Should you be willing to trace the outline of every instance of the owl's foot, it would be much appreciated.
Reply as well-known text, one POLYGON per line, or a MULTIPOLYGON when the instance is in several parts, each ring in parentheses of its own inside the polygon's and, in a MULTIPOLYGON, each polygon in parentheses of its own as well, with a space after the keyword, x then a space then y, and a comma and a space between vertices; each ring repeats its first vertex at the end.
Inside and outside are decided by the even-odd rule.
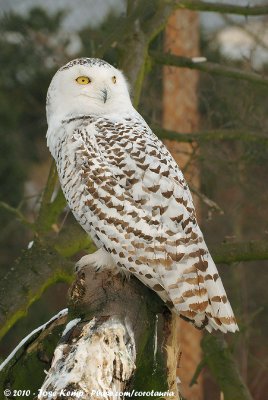
POLYGON ((118 267, 109 253, 104 250, 105 249, 100 248, 96 252, 84 256, 76 263, 75 268, 75 272, 78 273, 81 269, 89 267, 93 268, 97 271, 98 271, 105 268, 113 270, 116 269, 118 270, 118 267))

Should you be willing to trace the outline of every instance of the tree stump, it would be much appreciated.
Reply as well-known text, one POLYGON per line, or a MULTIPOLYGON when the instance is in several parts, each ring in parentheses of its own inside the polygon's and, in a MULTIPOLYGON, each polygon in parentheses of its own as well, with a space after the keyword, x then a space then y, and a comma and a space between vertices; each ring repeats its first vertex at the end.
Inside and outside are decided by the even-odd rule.
POLYGON ((148 396, 152 399, 161 398, 179 399, 176 374, 177 352, 176 340, 173 335, 178 333, 173 327, 172 315, 157 295, 132 276, 128 278, 118 275, 107 269, 97 272, 90 268, 84 268, 78 273, 75 281, 69 291, 69 321, 56 348, 50 369, 40 390, 38 398, 43 399, 47 398, 48 392, 55 399, 75 399, 79 398, 104 399, 144 398, 148 396))

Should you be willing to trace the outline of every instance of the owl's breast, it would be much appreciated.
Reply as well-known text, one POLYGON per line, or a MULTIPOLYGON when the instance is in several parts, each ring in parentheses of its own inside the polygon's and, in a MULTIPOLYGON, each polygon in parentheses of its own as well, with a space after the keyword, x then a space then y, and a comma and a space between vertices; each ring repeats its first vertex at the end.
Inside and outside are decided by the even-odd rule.
POLYGON ((76 219, 88 234, 90 234, 96 245, 99 246, 99 242, 92 227, 96 221, 96 217, 93 211, 88 207, 84 207, 88 199, 88 186, 90 183, 85 178, 85 169, 89 174, 91 170, 90 165, 93 159, 93 164, 96 164, 93 154, 91 160, 89 158, 89 154, 85 149, 80 130, 65 134, 57 144, 55 154, 55 159, 59 178, 64 195, 70 208, 76 219))

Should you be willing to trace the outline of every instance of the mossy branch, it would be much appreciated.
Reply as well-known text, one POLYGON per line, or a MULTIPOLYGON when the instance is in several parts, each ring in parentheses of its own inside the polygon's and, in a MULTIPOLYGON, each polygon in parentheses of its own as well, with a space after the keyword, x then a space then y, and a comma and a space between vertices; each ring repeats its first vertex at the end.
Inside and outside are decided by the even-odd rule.
POLYGON ((268 260, 268 240, 260 240, 256 241, 229 243, 224 243, 211 249, 211 252, 215 262, 218 263, 231 264, 235 262, 245 261, 268 260))
POLYGON ((174 140, 180 142, 194 143, 192 142, 202 143, 220 141, 225 141, 223 140, 232 141, 257 142, 264 143, 268 143, 268 136, 263 134, 261 135, 257 133, 252 132, 243 130, 223 129, 219 129, 203 131, 188 133, 176 132, 168 130, 158 126, 153 126, 153 130, 156 135, 161 139, 174 140))
POLYGON ((52 333, 54 327, 67 323, 68 309, 66 308, 53 317, 48 321, 44 324, 36 328, 25 337, 21 341, 16 347, 9 355, 0 365, 1 376, 0 381, 0 385, 3 383, 2 380, 4 377, 2 375, 4 370, 4 374, 7 375, 9 371, 14 365, 18 363, 20 359, 25 357, 27 353, 34 351, 38 347, 38 343, 43 341, 45 337, 52 333))
POLYGON ((89 252, 93 251, 94 247, 89 237, 76 222, 72 221, 58 234, 54 234, 40 240, 40 238, 35 238, 34 243, 31 249, 23 251, 20 258, 14 262, 7 274, 2 278, 0 286, 0 338, 22 317, 26 315, 31 304, 41 297, 42 293, 49 287, 54 284, 62 281, 70 283, 73 278, 73 262, 69 261, 66 257, 70 258, 85 248, 89 252), (12 303, 9 299, 12 298, 12 303))
POLYGON ((26 315, 31 304, 40 298, 45 289, 55 283, 60 281, 71 282, 73 277, 73 263, 64 259, 52 248, 40 242, 35 241, 33 247, 29 250, 25 250, 6 275, 2 279, 2 283, 0 289, 0 307, 1 311, 0 320, 0 338, 4 336, 8 330, 12 327, 17 320, 26 315))
POLYGON ((20 210, 19 208, 15 208, 8 204, 2 201, 0 203, 0 207, 9 213, 14 215, 18 221, 19 221, 24 225, 32 230, 34 230, 34 224, 28 221, 27 219, 20 210))
POLYGON ((0 387, 3 388, 12 387, 13 390, 20 390, 26 387, 32 394, 38 392, 43 381, 46 367, 48 368, 54 352, 55 347, 63 330, 63 324, 65 324, 67 319, 66 310, 63 310, 53 317, 46 323, 38 327, 28 334, 13 351, 7 359, 3 360, 4 364, 1 364, 0 383, 0 387))
POLYGON ((245 16, 259 16, 268 14, 268 5, 262 5, 248 6, 250 5, 243 6, 226 3, 226 4, 222 3, 210 2, 195 0, 181 0, 175 2, 178 9, 187 9, 195 11, 216 12, 233 14, 245 16))
POLYGON ((255 84, 261 85, 265 87, 268 86, 268 78, 263 77, 259 74, 252 72, 247 72, 240 69, 221 65, 220 64, 204 61, 196 61, 193 59, 181 56, 177 56, 169 53, 163 53, 156 51, 150 51, 149 55, 151 56, 152 61, 158 64, 171 66, 185 68, 193 69, 212 74, 246 81, 255 84))
POLYGON ((210 335, 206 334, 203 338, 201 344, 204 354, 205 361, 214 377, 218 383, 220 388, 224 395, 224 400, 252 400, 252 397, 241 377, 234 359, 229 348, 224 340, 222 336, 210 335))

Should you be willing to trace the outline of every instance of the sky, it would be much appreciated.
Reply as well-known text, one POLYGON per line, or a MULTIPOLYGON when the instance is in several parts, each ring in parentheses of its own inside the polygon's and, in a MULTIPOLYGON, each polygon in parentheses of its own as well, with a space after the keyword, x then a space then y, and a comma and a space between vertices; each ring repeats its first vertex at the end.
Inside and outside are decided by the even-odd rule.
MULTIPOLYGON (((108 13, 112 10, 119 14, 125 11, 125 0, 56 0, 4 0, 0 0, 0 15, 10 11, 11 10, 24 14, 33 6, 39 6, 51 11, 52 13, 57 10, 62 9, 71 10, 65 21, 64 26, 65 30, 77 30, 89 24, 93 27, 97 26, 105 17, 108 13)), ((201 22, 204 30, 210 32, 223 26, 224 26, 224 21, 218 14, 212 13, 201 13, 201 22)), ((259 4, 262 2, 267 2, 267 0, 207 0, 208 2, 227 3, 235 5, 239 4, 244 5, 254 5, 259 4)), ((243 17, 231 17, 242 22, 246 19, 243 17)))
POLYGON ((1 15, 12 10, 24 14, 32 7, 41 7, 53 12, 64 9, 70 12, 65 21, 64 22, 64 28, 68 30, 77 30, 89 24, 93 27, 97 26, 112 9, 119 14, 124 12, 125 6, 125 1, 123 0, 69 0, 15 0, 0 0, 0 15, 1 15))

